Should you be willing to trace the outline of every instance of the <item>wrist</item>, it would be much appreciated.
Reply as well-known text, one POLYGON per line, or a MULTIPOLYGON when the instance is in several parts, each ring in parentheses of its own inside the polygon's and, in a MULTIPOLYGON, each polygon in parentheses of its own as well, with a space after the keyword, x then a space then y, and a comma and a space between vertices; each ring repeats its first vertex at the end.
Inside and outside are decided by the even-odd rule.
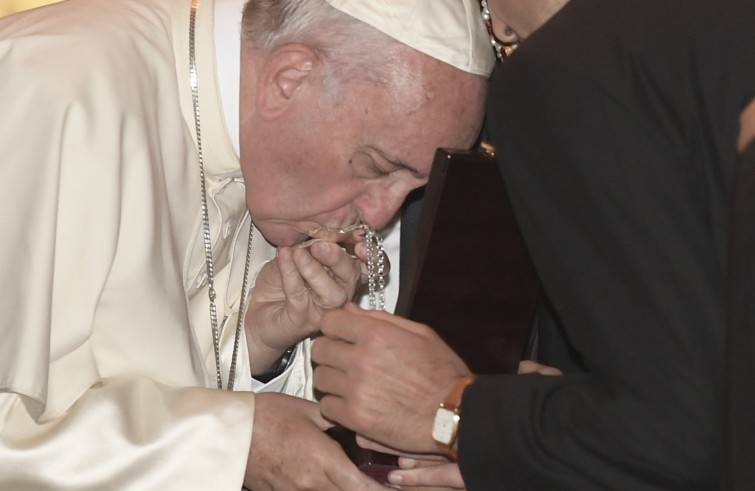
POLYGON ((282 374, 290 365, 295 355, 296 346, 292 346, 283 352, 283 353, 269 369, 263 373, 257 374, 252 374, 253 378, 263 383, 267 383, 282 374))
POLYGON ((470 374, 458 380, 445 398, 438 406, 435 416, 433 427, 432 437, 438 447, 445 455, 453 460, 457 458, 457 448, 458 436, 461 423, 461 404, 464 391, 476 380, 476 375, 470 374))
POLYGON ((258 329, 252 328, 247 320, 246 331, 247 345, 249 356, 251 374, 256 378, 261 374, 266 374, 276 370, 280 363, 282 357, 285 357, 287 352, 293 349, 297 345, 296 340, 286 344, 277 340, 273 341, 262 336, 258 329))

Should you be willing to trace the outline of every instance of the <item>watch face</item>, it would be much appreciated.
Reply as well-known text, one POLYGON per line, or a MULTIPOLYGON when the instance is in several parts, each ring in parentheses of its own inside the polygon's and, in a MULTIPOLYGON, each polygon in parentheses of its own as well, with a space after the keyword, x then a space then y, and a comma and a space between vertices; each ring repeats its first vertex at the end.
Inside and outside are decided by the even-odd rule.
POLYGON ((454 438, 459 419, 459 415, 454 411, 444 408, 439 408, 436 413, 432 436, 435 441, 444 445, 450 445, 454 438))

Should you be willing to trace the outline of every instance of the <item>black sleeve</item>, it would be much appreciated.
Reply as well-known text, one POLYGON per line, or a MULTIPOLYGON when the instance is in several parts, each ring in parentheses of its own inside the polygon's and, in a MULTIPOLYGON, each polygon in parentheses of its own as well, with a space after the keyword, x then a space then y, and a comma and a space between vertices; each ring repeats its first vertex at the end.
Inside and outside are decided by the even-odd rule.
POLYGON ((729 261, 731 274, 729 278, 730 292, 727 321, 727 405, 725 433, 726 437, 726 460, 725 490, 730 491, 750 491, 755 483, 755 379, 755 330, 752 323, 755 318, 755 233, 755 140, 742 155, 742 164, 738 179, 736 197, 734 202, 729 261))

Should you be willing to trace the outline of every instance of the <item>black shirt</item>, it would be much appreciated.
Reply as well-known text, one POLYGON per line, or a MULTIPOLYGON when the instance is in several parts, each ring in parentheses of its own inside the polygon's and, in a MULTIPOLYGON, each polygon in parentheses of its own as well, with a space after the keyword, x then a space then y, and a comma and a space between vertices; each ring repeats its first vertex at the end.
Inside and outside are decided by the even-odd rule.
POLYGON ((755 95, 755 0, 573 0, 524 43, 510 60, 497 70, 492 80, 488 123, 517 219, 555 317, 584 370, 559 377, 501 375, 482 378, 468 389, 463 400, 459 455, 462 472, 470 490, 598 490, 715 489, 719 486, 721 469, 725 336, 726 272, 729 208, 738 162, 736 148, 739 113, 755 95))

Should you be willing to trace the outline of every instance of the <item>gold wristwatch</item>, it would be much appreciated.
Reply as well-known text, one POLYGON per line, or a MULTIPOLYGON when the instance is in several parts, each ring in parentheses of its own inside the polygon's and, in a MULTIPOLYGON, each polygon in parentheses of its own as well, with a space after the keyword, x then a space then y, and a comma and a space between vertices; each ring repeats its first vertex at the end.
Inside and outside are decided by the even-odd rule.
POLYGON ((458 437, 459 424, 461 419, 460 408, 463 393, 466 388, 476 379, 476 375, 472 374, 465 377, 458 382, 446 398, 437 409, 433 427, 432 436, 438 446, 452 459, 456 460, 457 454, 453 447, 458 437))

